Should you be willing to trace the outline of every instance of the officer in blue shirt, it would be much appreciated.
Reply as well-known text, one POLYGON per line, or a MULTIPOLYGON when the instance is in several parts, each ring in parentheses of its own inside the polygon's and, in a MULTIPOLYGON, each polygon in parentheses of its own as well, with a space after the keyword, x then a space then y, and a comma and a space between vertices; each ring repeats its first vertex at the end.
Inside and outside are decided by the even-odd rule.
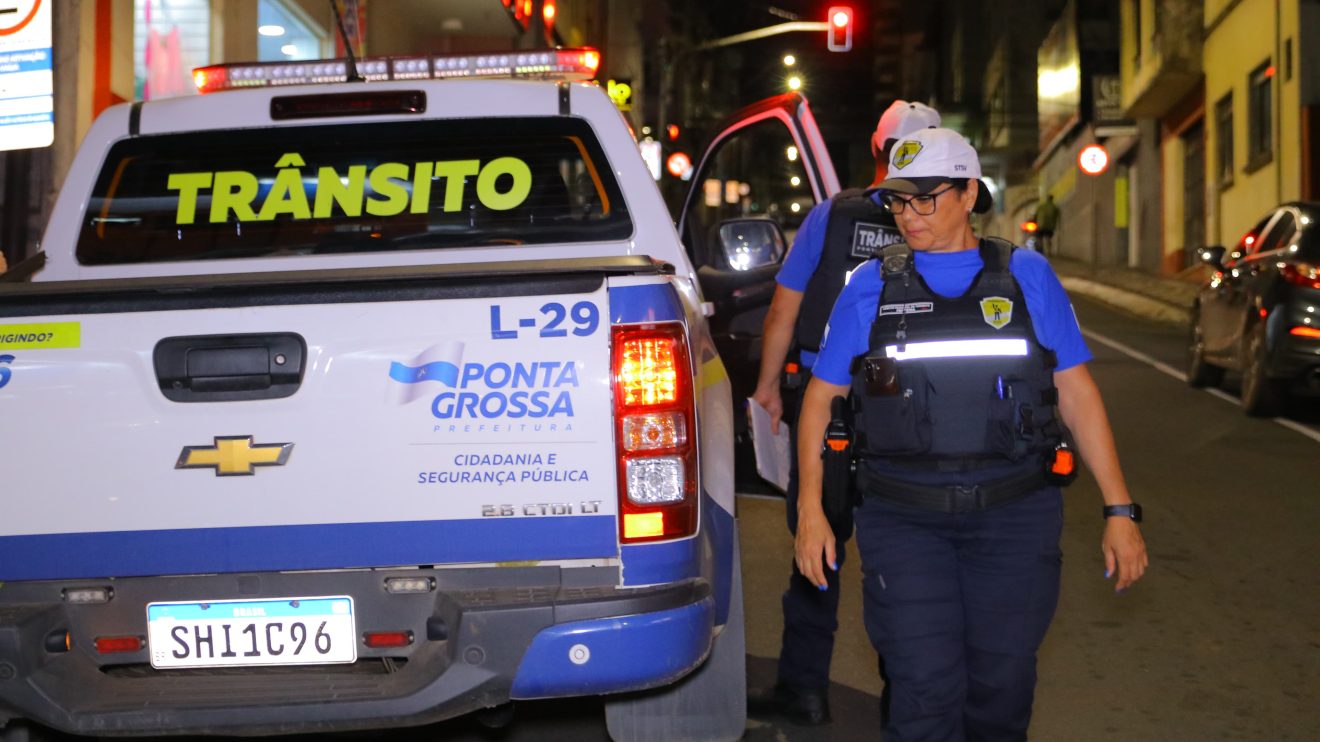
POLYGON ((1085 364, 1091 358, 1063 289, 1043 256, 996 239, 977 239, 969 217, 992 206, 975 151, 956 131, 924 129, 900 140, 891 150, 890 177, 879 185, 906 243, 892 246, 854 272, 834 307, 799 417, 799 520, 795 547, 798 570, 816 586, 825 586, 837 566, 838 542, 821 508, 821 448, 833 398, 848 395, 853 412, 861 503, 854 513, 864 578, 864 617, 870 639, 885 661, 891 697, 885 740, 1026 740, 1036 679, 1036 653, 1056 609, 1059 589, 1062 499, 1059 487, 1071 476, 1072 438, 1098 483, 1105 503, 1102 548, 1107 576, 1116 576, 1116 590, 1125 590, 1143 575, 1149 561, 1139 528, 1140 508, 1132 502, 1121 471, 1101 396, 1085 364))
MULTIPOLYGON (((901 239, 891 214, 881 204, 875 187, 888 176, 888 149, 899 137, 940 124, 939 114, 924 104, 897 100, 881 115, 870 143, 877 167, 871 189, 848 189, 812 209, 802 223, 777 278, 778 285, 764 324, 762 358, 754 400, 769 412, 776 433, 781 416, 794 424, 804 384, 810 375, 830 311, 848 272, 885 246, 901 239), (780 396, 786 362, 793 348, 799 353, 786 395, 780 396)), ((783 597, 784 627, 776 684, 770 691, 753 691, 748 708, 753 713, 784 713, 795 721, 812 726, 830 721, 827 693, 839 598, 838 579, 831 574, 827 589, 819 590, 794 569, 783 597)), ((797 532, 797 467, 794 461, 788 486, 786 513, 790 532, 797 532)), ((840 544, 851 535, 850 525, 836 525, 840 544)))

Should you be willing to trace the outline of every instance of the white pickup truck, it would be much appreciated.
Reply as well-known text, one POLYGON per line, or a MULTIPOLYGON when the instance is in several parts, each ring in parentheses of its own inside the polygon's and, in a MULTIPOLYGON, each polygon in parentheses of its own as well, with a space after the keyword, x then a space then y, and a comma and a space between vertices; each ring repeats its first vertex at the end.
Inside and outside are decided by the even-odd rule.
MULTIPOLYGON (((388 60, 369 83, 284 85, 342 73, 342 66, 222 66, 199 71, 199 84, 243 89, 108 109, 92 126, 66 178, 29 282, 0 282, 0 739, 51 729, 89 735, 310 733, 417 725, 525 699, 607 694, 606 723, 614 740, 738 739, 745 724, 741 587, 735 513, 731 386, 706 317, 723 319, 722 342, 749 342, 784 240, 762 205, 719 214, 735 201, 693 195, 684 209, 685 246, 620 114, 597 85, 539 79, 435 79, 444 70, 498 66, 490 59, 428 58, 425 76, 388 60)), ((803 151, 805 207, 839 186, 804 150, 824 149, 803 100, 785 97, 755 109, 730 131, 768 120, 803 151)), ((593 68, 592 52, 561 50, 525 66, 538 75, 593 68)))

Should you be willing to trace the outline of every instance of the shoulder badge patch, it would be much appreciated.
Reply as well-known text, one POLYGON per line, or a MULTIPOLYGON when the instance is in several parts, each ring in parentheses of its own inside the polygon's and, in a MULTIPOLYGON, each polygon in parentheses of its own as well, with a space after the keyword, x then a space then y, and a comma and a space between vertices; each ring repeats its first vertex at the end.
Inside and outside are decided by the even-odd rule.
POLYGON ((920 142, 913 140, 905 140, 898 145, 893 160, 893 165, 900 170, 912 162, 918 154, 924 148, 920 142))
POLYGON ((979 302, 985 322, 996 329, 1001 329, 1011 322, 1013 303, 1010 299, 1003 297, 986 297, 979 302))

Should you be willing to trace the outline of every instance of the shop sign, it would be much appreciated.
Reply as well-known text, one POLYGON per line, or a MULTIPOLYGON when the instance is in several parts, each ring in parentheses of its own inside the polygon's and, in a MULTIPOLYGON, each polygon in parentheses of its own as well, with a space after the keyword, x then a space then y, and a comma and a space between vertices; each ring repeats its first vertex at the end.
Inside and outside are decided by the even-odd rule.
POLYGON ((0 150, 16 150, 50 146, 54 140, 51 0, 0 0, 0 150))
POLYGON ((620 110, 620 111, 631 111, 632 88, 630 79, 611 79, 607 81, 607 94, 620 110))

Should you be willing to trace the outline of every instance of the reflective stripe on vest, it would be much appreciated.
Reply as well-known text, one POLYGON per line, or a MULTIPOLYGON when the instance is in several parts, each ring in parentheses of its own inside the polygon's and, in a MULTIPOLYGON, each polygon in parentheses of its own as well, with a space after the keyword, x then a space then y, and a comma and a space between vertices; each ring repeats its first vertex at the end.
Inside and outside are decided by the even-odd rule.
POLYGON ((899 349, 898 345, 889 345, 885 348, 887 356, 896 360, 919 359, 1025 356, 1029 353, 1028 342, 1025 338, 1005 339, 952 340, 915 342, 906 343, 904 349, 899 349))

